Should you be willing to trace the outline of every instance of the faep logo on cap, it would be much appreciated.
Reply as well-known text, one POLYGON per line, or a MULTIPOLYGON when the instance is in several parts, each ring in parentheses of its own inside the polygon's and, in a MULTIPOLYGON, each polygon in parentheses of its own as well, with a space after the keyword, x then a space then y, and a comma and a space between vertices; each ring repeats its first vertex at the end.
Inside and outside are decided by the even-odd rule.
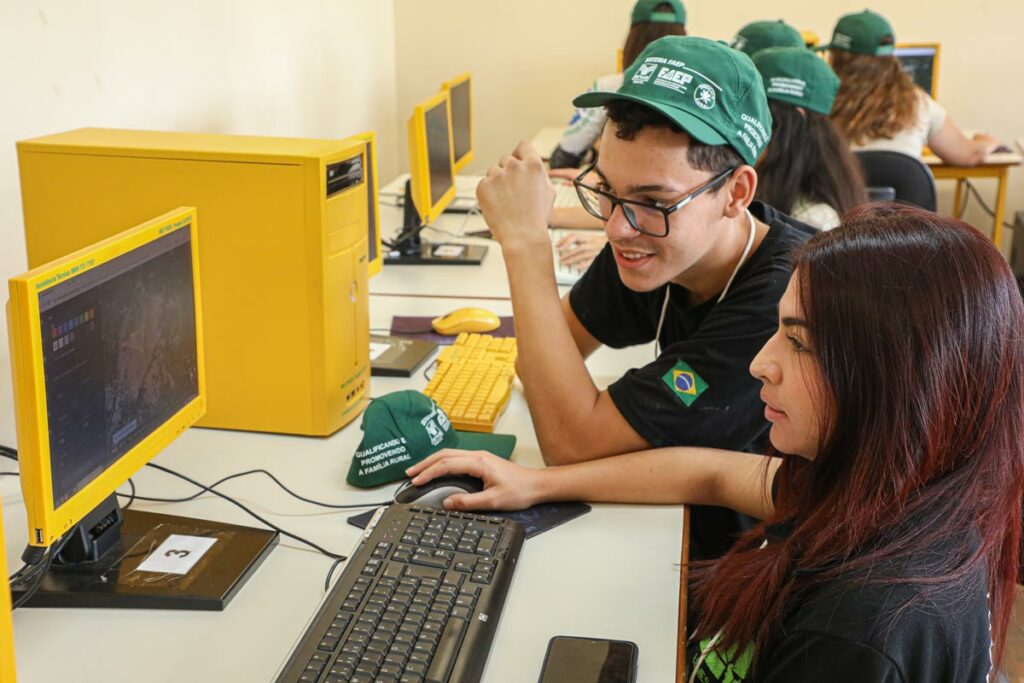
POLYGON ((714 89, 710 86, 706 84, 700 84, 695 91, 694 98, 696 104, 703 109, 708 110, 712 109, 715 105, 716 99, 716 94, 714 89))
POLYGON ((648 82, 658 68, 657 64, 650 64, 644 63, 639 68, 632 78, 632 82, 636 84, 642 84, 648 82))

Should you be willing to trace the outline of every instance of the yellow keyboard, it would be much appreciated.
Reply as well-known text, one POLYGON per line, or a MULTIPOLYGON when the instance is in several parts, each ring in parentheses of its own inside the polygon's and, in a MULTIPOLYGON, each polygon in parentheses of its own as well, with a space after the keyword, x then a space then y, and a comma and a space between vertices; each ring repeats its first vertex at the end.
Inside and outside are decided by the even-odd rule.
POLYGON ((442 348, 437 361, 437 369, 423 393, 434 399, 447 414, 457 430, 478 432, 493 432, 497 420, 505 410, 511 394, 512 383, 515 377, 516 338, 500 338, 489 335, 463 333, 458 336, 452 346, 442 348))

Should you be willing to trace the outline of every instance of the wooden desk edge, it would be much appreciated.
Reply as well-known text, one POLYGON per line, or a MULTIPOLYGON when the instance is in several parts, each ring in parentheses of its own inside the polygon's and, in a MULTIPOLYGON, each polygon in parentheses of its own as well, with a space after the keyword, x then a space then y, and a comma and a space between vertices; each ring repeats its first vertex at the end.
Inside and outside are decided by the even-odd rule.
POLYGON ((680 560, 679 605, 677 635, 676 683, 685 683, 687 628, 686 630, 688 570, 690 537, 690 505, 685 505, 683 511, 684 517, 682 531, 682 538, 680 560))

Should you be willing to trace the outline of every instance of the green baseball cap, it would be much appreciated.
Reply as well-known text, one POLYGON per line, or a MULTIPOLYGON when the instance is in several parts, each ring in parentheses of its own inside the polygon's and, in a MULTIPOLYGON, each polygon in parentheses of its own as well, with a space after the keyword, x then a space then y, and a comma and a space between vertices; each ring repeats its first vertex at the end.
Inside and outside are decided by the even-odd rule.
POLYGON ((831 42, 816 49, 819 50, 830 49, 843 50, 860 54, 879 56, 892 55, 895 44, 894 32, 890 23, 883 16, 869 10, 845 15, 836 23, 831 42))
POLYGON ((625 100, 640 103, 662 114, 697 140, 708 145, 728 145, 737 151, 747 164, 753 165, 769 142, 772 122, 761 77, 748 56, 720 42, 693 36, 666 36, 650 43, 625 72, 623 84, 617 92, 593 91, 580 95, 573 100, 574 106, 581 108, 602 106, 613 100, 625 100))
POLYGON ((767 97, 826 115, 830 114, 840 81, 830 66, 816 54, 802 47, 775 47, 760 51, 751 58, 762 77, 767 97))
POLYGON ((349 484, 359 487, 372 487, 404 479, 406 469, 437 451, 446 448, 461 448, 469 450, 486 450, 507 459, 511 456, 516 440, 514 436, 509 435, 460 432, 454 430, 446 413, 429 397, 417 391, 407 390, 391 393, 371 400, 364 412, 361 425, 363 437, 353 457, 346 480, 349 484))
POLYGON ((731 45, 735 49, 739 50, 750 56, 761 50, 773 47, 806 47, 801 34, 794 28, 780 19, 776 21, 758 21, 747 24, 737 33, 731 45))
POLYGON ((633 9, 631 19, 631 24, 635 24, 648 22, 653 23, 671 23, 686 24, 686 10, 681 0, 638 0, 633 9), (670 11, 658 11, 659 6, 669 5, 670 11))

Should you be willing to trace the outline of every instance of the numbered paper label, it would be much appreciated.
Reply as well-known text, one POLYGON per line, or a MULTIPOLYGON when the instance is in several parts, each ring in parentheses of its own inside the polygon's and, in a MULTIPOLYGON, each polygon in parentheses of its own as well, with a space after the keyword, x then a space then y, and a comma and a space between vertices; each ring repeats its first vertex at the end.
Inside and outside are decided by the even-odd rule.
POLYGON ((138 566, 137 570, 158 573, 168 573, 186 575, 215 543, 218 539, 212 538, 172 534, 148 557, 138 566))

